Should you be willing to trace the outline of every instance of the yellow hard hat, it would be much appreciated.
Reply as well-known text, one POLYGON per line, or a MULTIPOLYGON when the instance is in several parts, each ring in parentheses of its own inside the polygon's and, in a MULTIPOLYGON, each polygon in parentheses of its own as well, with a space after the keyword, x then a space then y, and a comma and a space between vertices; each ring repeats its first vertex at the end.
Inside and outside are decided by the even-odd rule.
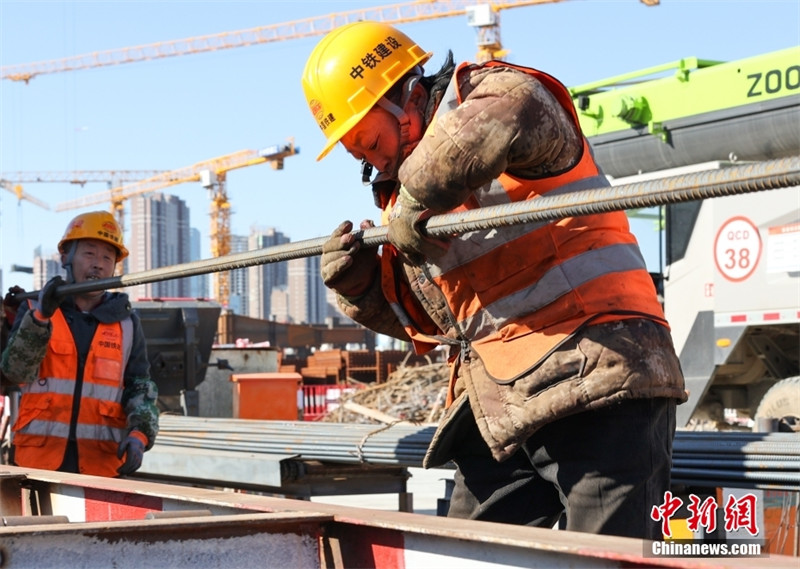
POLYGON ((104 241, 115 247, 118 251, 117 262, 127 257, 129 253, 123 243, 123 237, 121 229, 112 214, 106 211, 95 211, 78 215, 71 221, 58 245, 59 253, 66 253, 66 244, 70 241, 89 238, 104 241))
POLYGON ((327 138, 327 142, 317 160, 321 160, 346 133, 351 130, 394 84, 415 67, 429 60, 432 54, 424 51, 404 33, 389 25, 370 21, 360 21, 342 26, 328 33, 313 50, 303 71, 302 84, 307 102, 315 120, 327 138))

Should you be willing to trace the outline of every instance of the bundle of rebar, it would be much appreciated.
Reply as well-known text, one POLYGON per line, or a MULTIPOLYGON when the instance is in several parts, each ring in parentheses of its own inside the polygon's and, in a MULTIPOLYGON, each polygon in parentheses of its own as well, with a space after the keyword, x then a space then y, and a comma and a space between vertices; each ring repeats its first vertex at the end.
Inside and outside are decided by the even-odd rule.
POLYGON ((672 478, 673 484, 683 484, 687 486, 724 486, 744 488, 800 491, 800 433, 760 433, 744 431, 678 431, 674 440, 672 478))
MULTIPOLYGON (((339 463, 356 463, 420 467, 436 427, 430 424, 417 425, 405 422, 382 425, 189 417, 163 415, 156 444, 161 448, 173 446, 197 449, 212 454, 217 451, 236 451, 247 453, 284 455, 295 454, 300 459, 339 463)), ((677 431, 674 443, 672 479, 674 484, 704 487, 728 487, 800 491, 800 433, 759 433, 736 431, 677 431)))
POLYGON ((162 415, 156 444, 161 447, 174 446, 204 450, 211 452, 222 450, 281 455, 296 454, 300 459, 332 462, 394 465, 410 467, 421 466, 424 455, 435 430, 434 426, 399 422, 387 425, 214 418, 205 418, 162 415))

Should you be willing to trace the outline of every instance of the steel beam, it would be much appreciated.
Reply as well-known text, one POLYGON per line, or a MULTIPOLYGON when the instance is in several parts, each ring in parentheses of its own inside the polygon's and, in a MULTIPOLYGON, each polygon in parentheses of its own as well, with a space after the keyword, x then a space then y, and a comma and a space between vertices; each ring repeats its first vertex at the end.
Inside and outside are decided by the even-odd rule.
MULTIPOLYGON (((11 467, 4 467, 6 477, 17 477, 23 487, 35 488, 41 500, 52 505, 51 515, 68 516, 70 523, 0 528, 1 566, 9 569, 78 566, 88 569, 114 567, 121 569, 156 565, 174 568, 193 567, 321 567, 327 569, 350 569, 357 567, 387 569, 391 567, 481 569, 537 567, 562 568, 682 567, 688 569, 730 568, 797 569, 797 558, 773 555, 754 558, 668 558, 652 556, 650 543, 642 540, 395 512, 372 510, 237 493, 11 467), (152 512, 180 512, 203 509, 213 515, 178 517, 148 516, 152 512)), ((9 491, 13 502, 17 490, 0 485, 0 491, 9 491)))

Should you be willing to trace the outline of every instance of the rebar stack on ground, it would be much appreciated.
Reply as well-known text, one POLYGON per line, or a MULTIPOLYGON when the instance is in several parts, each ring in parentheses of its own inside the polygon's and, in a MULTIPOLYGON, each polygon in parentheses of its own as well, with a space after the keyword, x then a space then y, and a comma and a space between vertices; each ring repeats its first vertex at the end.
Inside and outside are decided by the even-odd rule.
POLYGON ((683 484, 689 486, 719 486, 744 488, 800 491, 800 433, 758 433, 742 431, 727 431, 721 432, 707 431, 699 432, 679 431, 676 435, 673 451, 672 480, 674 484, 683 484))
MULTIPOLYGON (((205 418, 162 415, 160 432, 155 443, 161 448, 173 446, 197 449, 212 454, 217 451, 286 455, 295 453, 301 460, 316 460, 337 463, 358 463, 420 467, 435 429, 433 425, 416 425, 406 422, 382 425, 205 418)), ((800 491, 800 433, 759 433, 732 431, 710 431, 700 432, 678 431, 674 442, 673 483, 701 487, 728 487, 800 491)))
POLYGON ((162 415, 156 443, 160 447, 175 446, 205 450, 212 453, 216 451, 236 451, 279 455, 296 454, 302 459, 344 463, 364 463, 416 467, 421 466, 424 455, 435 430, 434 426, 415 425, 407 422, 400 422, 389 425, 279 421, 217 418, 205 418, 162 415))

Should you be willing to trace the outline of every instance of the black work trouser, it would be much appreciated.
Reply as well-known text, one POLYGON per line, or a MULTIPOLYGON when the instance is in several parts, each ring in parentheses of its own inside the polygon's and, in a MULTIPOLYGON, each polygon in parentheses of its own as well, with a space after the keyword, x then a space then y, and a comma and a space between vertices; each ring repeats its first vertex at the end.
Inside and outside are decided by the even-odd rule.
POLYGON ((624 401, 599 410, 585 412, 559 420, 544 427, 531 436, 520 451, 500 464, 492 458, 473 420, 461 435, 458 455, 454 458, 457 468, 448 516, 453 517, 552 528, 565 513, 567 530, 657 540, 662 539, 661 523, 650 518, 652 507, 661 504, 670 485, 672 445, 675 429, 676 401, 671 399, 642 399, 624 401))

